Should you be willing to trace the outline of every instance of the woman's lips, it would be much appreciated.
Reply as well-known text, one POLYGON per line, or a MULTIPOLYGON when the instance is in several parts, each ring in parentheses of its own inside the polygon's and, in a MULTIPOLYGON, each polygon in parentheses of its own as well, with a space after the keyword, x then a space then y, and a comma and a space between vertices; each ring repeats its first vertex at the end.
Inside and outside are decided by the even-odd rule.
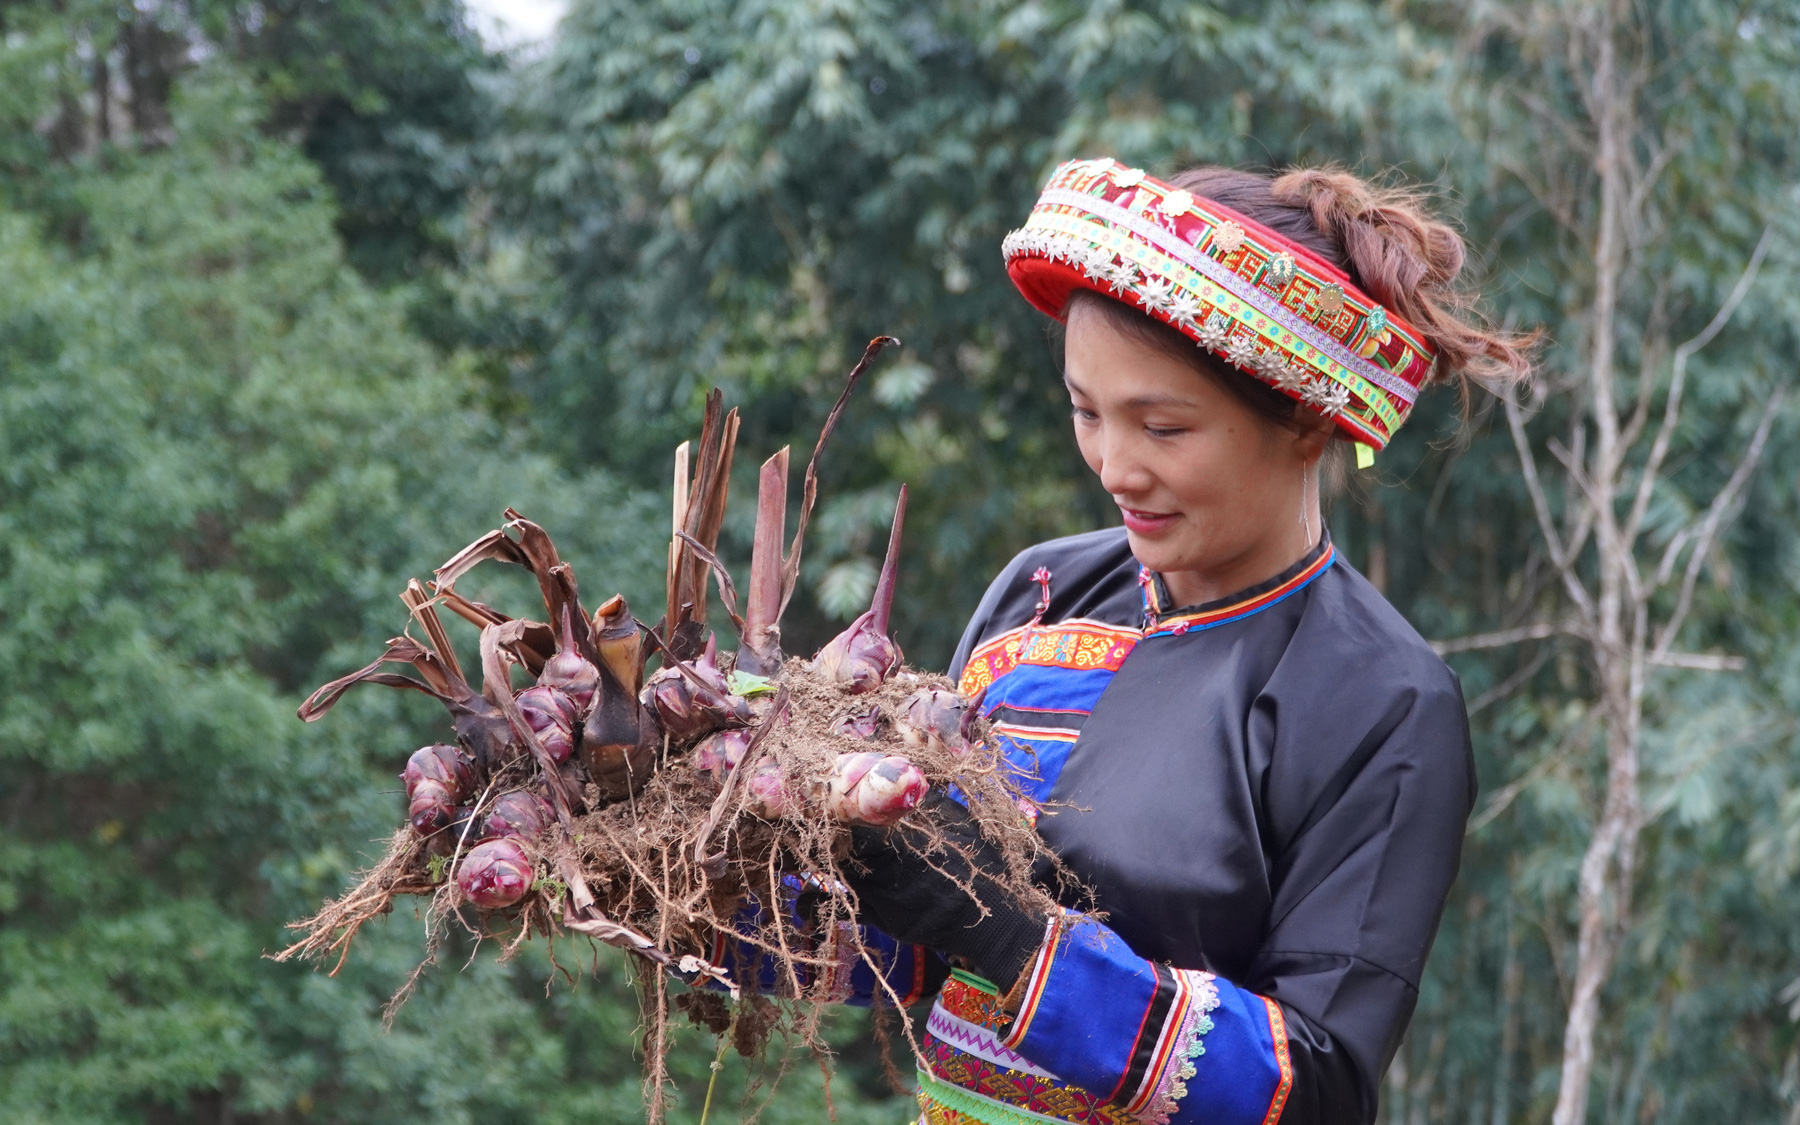
POLYGON ((1125 525, 1129 531, 1141 535, 1153 535, 1165 530, 1179 518, 1179 513, 1160 513, 1133 509, 1120 506, 1125 525))

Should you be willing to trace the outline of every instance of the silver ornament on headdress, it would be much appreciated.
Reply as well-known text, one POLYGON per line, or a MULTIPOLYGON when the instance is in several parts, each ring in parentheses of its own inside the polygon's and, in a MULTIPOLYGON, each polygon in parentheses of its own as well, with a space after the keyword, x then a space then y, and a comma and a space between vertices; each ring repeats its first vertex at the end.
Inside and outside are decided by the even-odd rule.
POLYGON ((1189 293, 1183 291, 1175 295, 1168 310, 1169 315, 1183 331, 1193 332, 1199 331, 1198 318, 1202 308, 1201 303, 1189 293))
POLYGON ((1315 293, 1313 303, 1321 315, 1327 317, 1336 317, 1343 307, 1344 299, 1344 289, 1336 283, 1328 283, 1315 293))
POLYGON ((1173 304, 1173 283, 1168 279, 1152 275, 1146 276, 1142 284, 1138 287, 1137 296, 1146 309, 1159 312, 1167 313, 1173 304))
POLYGON ((1336 417, 1349 407, 1350 401, 1350 394, 1349 389, 1332 381, 1323 398, 1321 405, 1324 412, 1331 417, 1336 417))
POLYGON ((1229 340, 1230 332, 1230 321, 1215 309, 1207 318, 1198 333, 1199 342, 1216 351, 1224 348, 1229 340))
POLYGON ((1285 287, 1293 280, 1296 268, 1295 260, 1291 254, 1282 250, 1270 260, 1267 267, 1267 277, 1277 287, 1285 287))
POLYGON ((1254 341, 1249 336, 1241 336, 1231 340, 1226 352, 1226 358, 1234 364, 1254 371, 1258 365, 1259 353, 1254 341))
POLYGON ((1219 255, 1227 255, 1237 250, 1243 243, 1246 237, 1246 231, 1242 226, 1234 221, 1226 221, 1215 229, 1210 249, 1219 255))

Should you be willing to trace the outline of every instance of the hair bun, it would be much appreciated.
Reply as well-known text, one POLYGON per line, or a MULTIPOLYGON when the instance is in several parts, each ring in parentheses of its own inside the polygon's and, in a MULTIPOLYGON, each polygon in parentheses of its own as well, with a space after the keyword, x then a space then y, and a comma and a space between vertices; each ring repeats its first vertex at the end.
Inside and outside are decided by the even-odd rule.
POLYGON ((1339 250, 1355 281, 1426 336, 1441 355, 1440 369, 1494 382, 1515 382, 1530 376, 1531 363, 1528 353, 1536 337, 1494 330, 1474 316, 1475 295, 1455 287, 1468 255, 1461 235, 1429 210, 1425 196, 1419 190, 1371 183, 1337 167, 1292 170, 1268 182, 1273 202, 1303 209, 1321 236, 1339 250))

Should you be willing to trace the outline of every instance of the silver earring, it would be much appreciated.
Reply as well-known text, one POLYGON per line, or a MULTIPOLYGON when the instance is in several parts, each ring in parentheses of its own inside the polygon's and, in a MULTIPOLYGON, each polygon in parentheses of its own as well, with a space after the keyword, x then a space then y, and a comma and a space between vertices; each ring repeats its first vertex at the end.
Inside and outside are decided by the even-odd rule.
POLYGON ((1307 538, 1307 545, 1312 545, 1312 525, 1307 518, 1307 463, 1301 460, 1300 467, 1300 530, 1307 538))

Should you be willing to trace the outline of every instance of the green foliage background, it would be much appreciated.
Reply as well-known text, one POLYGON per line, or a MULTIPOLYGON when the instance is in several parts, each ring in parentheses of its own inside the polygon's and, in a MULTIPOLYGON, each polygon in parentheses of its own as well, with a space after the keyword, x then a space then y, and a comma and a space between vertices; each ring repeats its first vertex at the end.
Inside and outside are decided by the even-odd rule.
MULTIPOLYGON (((438 727, 422 705, 364 693, 312 728, 291 717, 304 690, 360 661, 404 619, 394 592, 515 506, 549 526, 587 584, 655 604, 669 447, 692 433, 708 386, 745 408, 744 468, 785 442, 806 449, 850 359, 878 331, 902 336, 834 444, 789 647, 818 643, 867 596, 896 482, 913 485, 899 636, 917 663, 941 664, 988 577, 1025 543, 1106 523, 1110 510, 1066 440, 1052 341, 1004 279, 997 248, 1058 159, 1105 153, 1153 167, 1335 161, 1433 184, 1469 231, 1496 315, 1549 328, 1548 389, 1569 373, 1582 334, 1587 251, 1553 213, 1589 176, 1576 142, 1534 132, 1532 111, 1582 98, 1554 29, 1561 5, 1350 2, 578 0, 547 55, 513 60, 484 53, 453 3, 0 2, 0 1121, 15 1122, 624 1122, 639 1118, 635 1003, 623 965, 603 956, 572 986, 534 948, 509 964, 453 947, 387 1032, 380 1009, 419 956, 418 920, 398 915, 370 928, 336 977, 268 962, 287 922, 343 886, 400 816, 397 768, 438 727)), ((1783 417, 1739 519, 1711 561, 1685 648, 1745 654, 1745 673, 1658 672, 1645 747, 1650 825, 1631 939, 1608 988, 1590 1118, 1599 1121, 1799 1120, 1800 789, 1791 716, 1800 700, 1794 423, 1783 417)), ((1556 1092, 1577 863, 1595 798, 1585 665, 1555 639, 1455 661, 1473 708, 1486 805, 1383 1111, 1391 1123, 1541 1120, 1556 1092)), ((1694 362, 1692 403, 1654 519, 1672 530, 1728 473, 1761 402, 1794 368, 1799 26, 1787 4, 1674 0, 1644 8, 1660 69, 1641 110, 1680 153, 1647 196, 1646 285, 1626 301, 1641 319, 1659 298, 1679 341, 1709 318, 1766 225, 1775 239, 1762 279, 1728 330, 1694 362)), ((1334 506, 1334 534, 1427 637, 1503 628, 1555 606, 1509 441, 1482 400, 1463 439, 1453 396, 1439 395, 1334 506)), ((863 1020, 845 1015, 834 1101, 840 1121, 902 1121, 863 1020)), ((801 1059, 762 1114, 768 1122, 821 1120, 822 1078, 801 1059)), ((768 1098, 774 1060, 726 1065, 722 1103, 738 1118, 768 1098)), ((712 1045, 692 1034, 678 1053, 679 1120, 696 1119, 712 1045)), ((740 503, 725 553, 747 556, 749 511, 740 503)), ((1551 394, 1540 439, 1570 427, 1551 394)), ((1631 338, 1622 363, 1636 371, 1648 338, 1631 338)), ((494 601, 526 594, 491 577, 494 601)))

